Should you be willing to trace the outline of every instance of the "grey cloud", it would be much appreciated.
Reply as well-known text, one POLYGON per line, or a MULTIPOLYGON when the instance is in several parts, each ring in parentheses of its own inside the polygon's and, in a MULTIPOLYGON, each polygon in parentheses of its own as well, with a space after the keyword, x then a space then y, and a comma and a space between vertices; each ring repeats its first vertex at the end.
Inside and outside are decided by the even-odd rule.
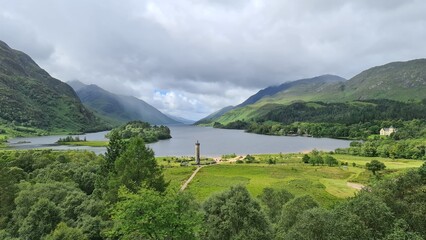
POLYGON ((392 61, 426 57, 426 46, 423 42, 426 37, 426 2, 419 0, 401 1, 397 0, 357 1, 342 0, 258 1, 217 1, 207 0, 157 1, 143 0, 116 1, 112 0, 98 1, 75 0, 15 1, 0 0, 0 37, 11 45, 27 52, 47 70, 62 80, 79 79, 87 83, 95 83, 112 91, 140 96, 145 100, 165 110, 171 106, 177 107, 168 111, 189 114, 193 111, 209 112, 221 108, 219 98, 224 105, 234 104, 261 88, 291 80, 329 73, 349 78, 367 68, 392 61), (154 93, 158 88, 176 93, 166 101, 177 100, 180 104, 166 104, 154 93), (231 88, 240 89, 243 96, 227 95, 226 91, 231 88))

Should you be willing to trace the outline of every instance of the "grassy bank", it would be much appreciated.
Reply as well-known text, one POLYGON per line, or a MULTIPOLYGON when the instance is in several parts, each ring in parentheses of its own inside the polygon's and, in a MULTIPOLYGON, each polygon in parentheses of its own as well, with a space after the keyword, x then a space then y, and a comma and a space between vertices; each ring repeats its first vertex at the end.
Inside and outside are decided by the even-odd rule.
MULTIPOLYGON (((329 207, 342 200, 348 197, 354 196, 357 190, 347 184, 350 182, 355 182, 365 184, 376 180, 375 176, 365 169, 365 164, 373 159, 384 162, 387 168, 381 173, 383 177, 391 176, 407 169, 421 166, 424 161, 410 160, 360 157, 347 155, 333 155, 339 162, 348 163, 348 165, 331 167, 327 166, 314 166, 302 163, 302 154, 266 154, 264 155, 253 155, 258 163, 243 163, 239 164, 231 161, 205 167, 201 169, 187 188, 196 198, 200 202, 204 201, 212 194, 223 191, 234 185, 239 184, 245 185, 253 196, 258 196, 265 187, 280 188, 285 188, 296 196, 301 195, 308 194, 314 197, 322 206, 329 207), (267 164, 270 158, 275 160, 276 164, 267 164)), ((188 179, 195 167, 191 166, 185 167, 181 167, 176 163, 172 161, 168 164, 169 159, 160 157, 159 160, 164 166, 170 165, 165 168, 165 177, 170 181, 172 186, 177 189, 188 179)), ((179 158, 173 158, 174 161, 179 158)))

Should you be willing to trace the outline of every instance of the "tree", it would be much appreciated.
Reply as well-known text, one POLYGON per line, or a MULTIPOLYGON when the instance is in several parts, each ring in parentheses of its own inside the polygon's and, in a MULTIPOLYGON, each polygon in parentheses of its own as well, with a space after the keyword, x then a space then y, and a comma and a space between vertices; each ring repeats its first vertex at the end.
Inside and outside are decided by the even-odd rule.
POLYGON ((338 161, 333 157, 329 155, 326 155, 324 158, 324 163, 331 167, 332 166, 338 165, 338 161))
POLYGON ((383 170, 386 168, 385 164, 377 160, 373 160, 369 163, 366 163, 366 166, 368 170, 372 171, 373 175, 376 175, 376 172, 383 170))
POLYGON ((317 165, 324 164, 324 162, 323 158, 319 155, 316 154, 316 155, 311 156, 309 162, 310 163, 314 166, 317 165))
POLYGON ((357 196, 349 201, 342 205, 340 211, 346 211, 357 215, 367 228, 370 229, 372 235, 372 239, 380 239, 388 233, 392 227, 392 223, 394 219, 393 213, 389 207, 379 198, 375 196, 368 192, 361 191, 357 196))
POLYGON ((148 189, 140 189, 137 193, 133 193, 121 187, 119 194, 121 200, 114 206, 112 218, 114 221, 114 227, 109 233, 110 237, 122 239, 189 239, 197 239, 201 228, 202 216, 196 203, 191 196, 185 193, 178 193, 171 191, 163 193, 148 189))
POLYGON ((269 218, 272 223, 276 223, 277 222, 282 210, 283 205, 286 203, 290 200, 294 198, 294 195, 284 189, 279 189, 279 190, 271 188, 264 188, 260 197, 261 202, 266 206, 266 212, 269 218))
POLYGON ((419 175, 420 173, 421 178, 425 184, 426 182, 426 162, 422 164, 422 166, 418 169, 419 175))
POLYGON ((110 172, 114 171, 115 162, 118 158, 124 151, 126 148, 126 144, 125 142, 118 133, 117 131, 111 131, 110 135, 109 136, 109 141, 105 155, 105 162, 102 164, 101 169, 102 167, 102 172, 107 174, 110 172))
POLYGON ((60 213, 61 215, 60 209, 53 203, 49 200, 45 198, 41 198, 31 207, 28 215, 23 221, 20 225, 18 232, 20 237, 24 239, 39 239, 44 236, 48 234, 55 229, 56 225, 60 222, 61 218, 60 213))
POLYGON ((151 189, 162 192, 166 189, 168 183, 165 182, 162 169, 157 163, 153 150, 145 145, 143 139, 139 137, 130 138, 130 141, 124 152, 119 156, 115 163, 116 176, 117 182, 121 185, 123 185, 132 192, 136 193, 142 186, 151 189))
POLYGON ((305 164, 310 162, 310 160, 309 162, 310 158, 308 154, 304 154, 302 158, 302 160, 305 164))
POLYGON ((245 187, 240 185, 233 187, 229 190, 211 197, 204 203, 203 208, 205 212, 204 223, 205 230, 202 239, 215 239, 219 240, 226 239, 246 239, 250 240, 261 239, 272 239, 272 230, 266 216, 263 212, 258 203, 252 199, 249 193, 245 187))
POLYGON ((313 208, 303 212, 298 218, 296 222, 285 235, 284 237, 280 236, 277 236, 277 239, 298 239, 302 240, 321 239, 329 239, 329 235, 333 227, 331 224, 332 214, 327 210, 320 208, 313 208))
POLYGON ((309 209, 314 208, 319 206, 317 202, 309 195, 303 195, 305 196, 300 196, 293 199, 286 203, 283 207, 281 215, 279 221, 277 225, 277 235, 284 237, 287 232, 295 223, 297 219, 298 215, 309 209))
POLYGON ((365 224, 358 215, 346 210, 347 209, 339 207, 332 210, 332 216, 330 216, 329 223, 331 227, 329 229, 330 233, 327 237, 328 240, 341 240, 364 239, 372 239, 371 235, 371 231, 365 224))
POLYGON ((80 229, 73 228, 69 227, 66 223, 62 222, 60 222, 52 233, 46 236, 43 240, 88 240, 87 236, 84 235, 80 229))
POLYGON ((413 232, 411 232, 409 227, 407 223, 403 220, 401 219, 397 219, 394 224, 394 228, 392 232, 383 239, 386 240, 399 240, 403 239, 412 240, 420 240, 424 239, 422 236, 417 233, 413 232))

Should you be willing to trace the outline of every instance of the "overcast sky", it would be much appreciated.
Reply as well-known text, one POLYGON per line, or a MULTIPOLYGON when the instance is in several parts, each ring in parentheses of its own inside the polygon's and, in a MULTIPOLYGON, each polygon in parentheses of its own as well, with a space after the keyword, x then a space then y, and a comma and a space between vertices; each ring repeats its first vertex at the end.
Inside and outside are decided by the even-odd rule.
POLYGON ((364 69, 394 61, 401 61, 426 57, 426 0, 251 0, 173 0, 167 1, 119 0, 0 0, 0 38, 12 47, 25 52, 54 77, 64 81, 76 79, 88 84, 96 84, 112 92, 137 96, 164 112, 191 119, 198 119, 225 106, 238 104, 262 88, 287 81, 327 74, 335 74, 349 79, 364 69))

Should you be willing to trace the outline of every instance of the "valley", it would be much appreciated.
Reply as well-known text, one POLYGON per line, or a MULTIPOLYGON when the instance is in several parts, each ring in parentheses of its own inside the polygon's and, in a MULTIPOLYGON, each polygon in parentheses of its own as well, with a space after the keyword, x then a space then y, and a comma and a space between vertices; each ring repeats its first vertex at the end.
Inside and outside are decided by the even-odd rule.
MULTIPOLYGON (((252 29, 243 29, 247 24, 237 23, 238 31, 232 27, 237 18, 216 16, 218 6, 194 10, 191 15, 178 11, 166 14, 168 9, 151 3, 145 7, 126 13, 127 24, 109 21, 110 14, 96 25, 84 17, 85 27, 62 27, 72 34, 64 33, 32 35, 40 29, 54 24, 53 18, 22 35, 10 37, 19 27, 0 28, 0 37, 9 36, 10 43, 0 41, 0 239, 68 240, 135 239, 254 239, 278 240, 297 239, 376 239, 385 240, 408 239, 426 239, 425 207, 426 165, 426 60, 422 54, 407 54, 408 43, 403 46, 404 54, 393 49, 380 58, 374 50, 387 46, 379 42, 361 53, 338 56, 338 38, 353 38, 352 34, 331 34, 333 39, 324 38, 292 53, 292 48, 318 36, 308 34, 296 36, 303 24, 284 32, 280 26, 300 21, 267 21, 267 32, 263 32, 264 22, 257 22, 252 29), (276 29, 289 35, 280 40, 258 44, 271 36, 276 29), (90 43, 79 45, 102 29, 102 37, 90 43), (193 15, 204 14, 190 23, 182 20, 182 16, 193 15), (192 35, 189 25, 202 23, 192 35), (224 20, 227 27, 214 28, 215 24, 224 20), (323 72, 334 72, 348 77, 332 74, 316 75, 323 72), (75 34, 87 28, 90 34, 75 34), (292 56, 284 61, 280 60, 282 55, 292 56), (9 45, 28 50, 28 54, 9 45), (204 17, 216 17, 204 23, 204 17), (366 62, 360 55, 370 55, 366 62), (137 33, 149 29, 143 36, 137 33), (122 34, 129 28, 132 33, 122 34)), ((0 20, 5 23, 26 24, 22 29, 30 29, 32 21, 17 21, 22 15, 0 11, 0 20)), ((255 5, 244 9, 248 17, 267 3, 256 1, 255 5)), ((226 6, 218 12, 224 15, 240 11, 239 7, 226 6)), ((292 15, 277 8, 279 14, 267 13, 258 16, 292 15)), ((344 17, 356 4, 342 8, 344 17)), ((84 12, 69 19, 77 23, 84 12)), ((110 9, 128 10, 118 4, 110 9)), ((100 4, 94 12, 106 11, 100 4)), ((362 38, 355 43, 363 44, 362 38)))

